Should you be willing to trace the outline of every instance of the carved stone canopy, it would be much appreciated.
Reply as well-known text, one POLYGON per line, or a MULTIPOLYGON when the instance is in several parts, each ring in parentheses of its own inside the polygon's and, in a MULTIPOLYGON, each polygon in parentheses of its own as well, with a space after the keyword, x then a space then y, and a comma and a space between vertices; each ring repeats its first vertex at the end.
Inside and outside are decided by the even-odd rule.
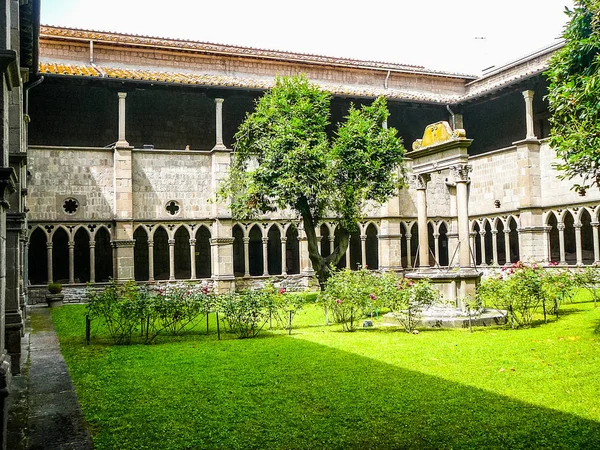
POLYGON ((418 150, 422 148, 457 140, 466 139, 466 133, 464 129, 458 129, 452 130, 452 129, 447 121, 441 121, 428 125, 426 128, 422 139, 418 139, 413 143, 412 148, 414 150, 418 150))

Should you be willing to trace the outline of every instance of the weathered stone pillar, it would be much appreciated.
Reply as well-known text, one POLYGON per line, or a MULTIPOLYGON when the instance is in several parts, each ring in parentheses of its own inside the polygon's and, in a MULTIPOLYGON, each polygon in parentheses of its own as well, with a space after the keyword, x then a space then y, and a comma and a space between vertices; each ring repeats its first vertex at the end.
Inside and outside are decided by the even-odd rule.
POLYGON ((419 245, 419 269, 429 269, 429 252, 428 237, 427 214, 427 201, 426 194, 427 184, 431 179, 429 174, 416 175, 414 179, 416 185, 417 193, 416 201, 418 221, 419 245))
POLYGON ((434 242, 434 252, 436 263, 436 265, 440 266, 439 265, 439 239, 440 235, 439 233, 435 233, 433 234, 434 242))
POLYGON ((304 224, 300 224, 298 228, 299 251, 300 253, 300 262, 301 274, 307 276, 312 276, 314 273, 310 259, 309 255, 308 246, 308 242, 304 228, 304 224))
POLYGON ((599 264, 600 260, 600 253, 599 232, 599 227, 600 223, 598 222, 592 222, 591 224, 593 228, 593 238, 594 258, 594 262, 599 264))
POLYGON ((223 141, 223 127, 222 110, 224 99, 222 98, 215 98, 216 114, 216 143, 213 149, 221 150, 225 150, 226 148, 223 141))
MULTIPOLYGON (((5 314, 4 318, 5 324, 5 335, 6 349, 11 358, 11 371, 12 375, 18 375, 20 372, 21 356, 21 337, 23 326, 23 311, 21 308, 21 294, 24 288, 21 270, 21 236, 25 234, 25 214, 18 212, 9 212, 6 217, 6 251, 5 255, 6 279, 6 293, 5 314)), ((18 209, 15 201, 15 205, 11 204, 11 210, 18 209)))
POLYGON ((551 227, 549 226, 545 226, 547 227, 544 227, 544 262, 550 262, 551 251, 550 246, 550 235, 551 227))
POLYGON ((287 276, 287 238, 285 237, 281 237, 281 254, 282 252, 281 260, 281 264, 282 270, 281 274, 284 276, 287 276))
POLYGON ((70 240, 68 243, 69 265, 69 284, 74 284, 75 280, 74 279, 74 268, 75 264, 74 259, 74 254, 75 242, 70 240))
POLYGON ((412 236, 411 232, 406 234, 407 244, 407 268, 412 268, 412 256, 411 251, 412 253, 411 240, 412 236))
POLYGON ((509 265, 511 264, 510 243, 510 229, 505 229, 503 230, 504 234, 505 258, 506 258, 505 265, 509 265))
POLYGON ((211 242, 211 246, 213 274, 212 277, 215 282, 217 293, 229 292, 235 289, 235 280, 233 264, 233 253, 232 220, 229 218, 219 218, 213 222, 213 229, 211 242))
POLYGON ((175 239, 168 239, 169 251, 169 280, 171 281, 175 280, 175 239))
POLYGON ((114 153, 114 210, 115 224, 112 241, 114 266, 114 277, 116 281, 134 280, 134 253, 133 222, 132 165, 132 148, 126 140, 125 129, 126 118, 125 113, 125 101, 127 94, 119 91, 119 139, 115 146, 114 153))
POLYGON ((580 223, 575 223, 574 226, 575 230, 576 246, 576 264, 579 266, 583 265, 582 255, 582 251, 581 232, 582 224, 580 223))
POLYGON ((363 268, 367 266, 366 259, 366 241, 367 237, 368 236, 360 234, 361 246, 361 264, 363 268))
POLYGON ((564 232, 565 228, 565 224, 561 222, 557 224, 557 228, 559 233, 559 239, 560 259, 559 264, 561 265, 565 265, 567 264, 566 260, 565 247, 564 232))
POLYGON ((191 272, 190 279, 195 280, 196 278, 196 264, 195 251, 196 239, 189 239, 191 264, 191 272))
POLYGON ((250 239, 249 237, 245 237, 243 238, 244 250, 244 277, 248 277, 250 276, 249 267, 249 245, 250 239))
POLYGON ((532 90, 527 90, 522 92, 525 100, 526 112, 526 139, 537 139, 535 135, 534 126, 533 101, 534 91, 532 90))
POLYGON ((47 275, 48 283, 52 283, 53 281, 53 247, 53 243, 50 236, 48 236, 48 240, 46 244, 47 250, 47 275))
POLYGON ((479 231, 479 236, 480 234, 481 252, 482 264, 483 266, 487 266, 487 257, 486 253, 485 238, 486 232, 484 229, 479 231))
POLYGON ((267 276, 269 275, 268 268, 268 241, 269 241, 268 237, 263 237, 262 239, 263 251, 263 276, 267 276))
POLYGON ((152 239, 148 239, 148 251, 149 259, 148 263, 149 267, 149 277, 148 281, 154 282, 154 250, 153 241, 152 239))
POLYGON ((353 269, 351 266, 350 248, 350 244, 349 244, 345 254, 346 268, 353 270, 353 269))
POLYGON ((89 244, 90 272, 90 283, 95 283, 95 242, 94 240, 90 240, 89 244))
POLYGON ((387 218, 381 220, 378 237, 379 253, 379 270, 387 270, 398 271, 402 269, 401 262, 401 235, 400 220, 397 218, 387 218))
POLYGON ((459 248, 459 263, 461 268, 466 268, 470 267, 471 263, 469 240, 469 227, 468 204, 468 191, 469 173, 473 168, 467 164, 460 164, 452 167, 456 184, 457 212, 457 216, 459 248))
POLYGON ((497 237, 498 231, 496 230, 491 230, 492 236, 492 243, 493 259, 493 263, 494 267, 499 265, 498 258, 498 246, 497 237))

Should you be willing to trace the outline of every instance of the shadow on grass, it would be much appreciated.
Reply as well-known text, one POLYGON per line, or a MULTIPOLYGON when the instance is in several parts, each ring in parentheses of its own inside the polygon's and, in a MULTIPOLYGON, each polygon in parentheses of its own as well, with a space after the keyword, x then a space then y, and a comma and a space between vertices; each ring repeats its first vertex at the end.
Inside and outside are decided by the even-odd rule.
POLYGON ((86 418, 97 432, 95 443, 98 448, 153 448, 160 441, 162 449, 259 448, 307 449, 312 448, 374 448, 595 448, 600 440, 600 423, 517 400, 318 344, 280 336, 272 339, 184 342, 171 345, 114 347, 108 352, 94 352, 94 346, 84 347, 68 340, 62 345, 86 418))

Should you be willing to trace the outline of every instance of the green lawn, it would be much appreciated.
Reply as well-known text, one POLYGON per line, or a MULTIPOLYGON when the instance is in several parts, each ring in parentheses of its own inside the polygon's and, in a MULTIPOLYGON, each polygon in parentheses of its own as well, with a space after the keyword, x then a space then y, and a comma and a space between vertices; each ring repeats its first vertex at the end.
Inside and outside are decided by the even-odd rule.
POLYGON ((292 337, 283 331, 264 332, 258 338, 239 340, 225 333, 218 342, 213 322, 210 336, 199 334, 176 338, 160 338, 155 345, 111 346, 98 329, 91 346, 84 345, 84 306, 57 307, 52 313, 63 351, 97 449, 221 449, 424 448, 599 448, 600 436, 600 309, 585 301, 566 305, 561 319, 526 330, 494 329, 427 331, 413 336, 392 328, 344 333, 336 325, 325 327, 322 312, 311 308, 298 317, 292 337))

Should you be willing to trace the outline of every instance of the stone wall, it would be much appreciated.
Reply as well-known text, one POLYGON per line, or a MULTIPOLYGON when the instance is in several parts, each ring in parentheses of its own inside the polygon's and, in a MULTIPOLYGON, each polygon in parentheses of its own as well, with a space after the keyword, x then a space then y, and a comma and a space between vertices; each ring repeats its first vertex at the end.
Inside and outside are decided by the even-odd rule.
POLYGON ((29 221, 57 221, 112 220, 114 215, 113 210, 114 197, 113 180, 113 153, 112 149, 82 148, 30 147, 28 153, 29 171, 31 175, 29 186, 28 206, 30 210, 29 221), (74 198, 80 204, 76 212, 72 214, 66 213, 63 208, 64 200, 74 198))

